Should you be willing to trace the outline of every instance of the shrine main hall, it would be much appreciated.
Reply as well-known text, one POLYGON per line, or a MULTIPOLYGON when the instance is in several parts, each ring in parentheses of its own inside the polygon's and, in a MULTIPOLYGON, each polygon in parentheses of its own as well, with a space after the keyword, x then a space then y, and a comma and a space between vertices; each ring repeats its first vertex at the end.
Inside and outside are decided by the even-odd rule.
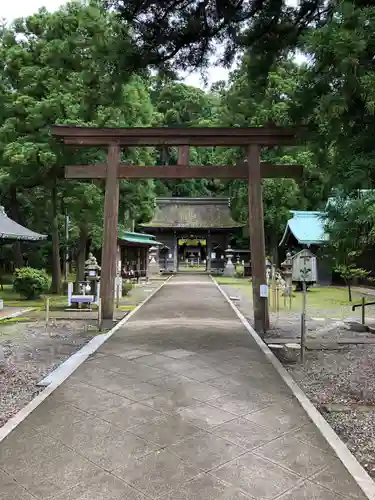
POLYGON ((151 221, 141 225, 142 230, 154 236, 162 245, 158 247, 158 254, 156 260, 162 272, 176 272, 187 267, 192 267, 204 269, 208 272, 223 269, 225 264, 225 251, 228 247, 230 239, 234 231, 244 225, 233 220, 230 210, 229 199, 216 197, 184 198, 170 197, 168 198, 156 198, 154 215, 151 221))

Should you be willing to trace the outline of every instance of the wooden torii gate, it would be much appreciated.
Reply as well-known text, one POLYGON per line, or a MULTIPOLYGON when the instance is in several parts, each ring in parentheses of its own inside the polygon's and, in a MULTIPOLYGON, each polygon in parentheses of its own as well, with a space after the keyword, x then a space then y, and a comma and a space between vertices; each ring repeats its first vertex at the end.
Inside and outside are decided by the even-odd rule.
POLYGON ((263 333, 268 325, 268 306, 266 298, 261 297, 260 286, 266 283, 264 226, 261 178, 299 178, 302 173, 302 167, 298 165, 276 165, 260 162, 260 151, 262 146, 271 147, 281 145, 294 145, 296 138, 296 129, 276 127, 241 128, 102 128, 56 125, 52 129, 52 135, 63 140, 65 144, 77 147, 97 147, 106 148, 108 152, 106 164, 65 166, 65 177, 71 179, 105 179, 104 230, 103 234, 101 286, 102 312, 102 324, 106 326, 113 322, 114 314, 114 296, 116 272, 116 256, 118 221, 119 191, 119 179, 183 179, 187 178, 238 179, 248 180, 249 227, 252 270, 253 303, 254 309, 254 325, 257 332, 263 333), (156 146, 162 147, 177 146, 179 150, 177 165, 167 166, 137 166, 121 163, 120 159, 121 147, 156 146), (189 164, 189 146, 211 147, 220 146, 247 148, 247 161, 229 166, 216 165, 196 166, 189 164))

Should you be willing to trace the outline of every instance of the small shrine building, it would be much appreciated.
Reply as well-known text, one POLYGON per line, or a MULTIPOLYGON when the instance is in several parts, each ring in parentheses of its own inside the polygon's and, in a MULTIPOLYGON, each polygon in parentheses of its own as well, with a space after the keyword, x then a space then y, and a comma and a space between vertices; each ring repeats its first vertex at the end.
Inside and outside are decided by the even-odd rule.
POLYGON ((126 277, 132 273, 139 277, 147 277, 148 275, 149 251, 151 247, 156 247, 162 245, 161 243, 156 240, 154 235, 127 231, 126 231, 119 232, 118 238, 117 257, 117 274, 126 277))
POLYGON ((175 272, 191 267, 203 269, 208 272, 223 269, 225 264, 225 252, 228 247, 231 235, 235 229, 244 226, 233 220, 230 211, 230 206, 228 198, 203 197, 199 198, 181 197, 183 198, 171 197, 167 198, 156 198, 155 203, 155 211, 152 220, 139 226, 144 230, 155 237, 162 245, 158 246, 156 261, 162 272, 175 272))

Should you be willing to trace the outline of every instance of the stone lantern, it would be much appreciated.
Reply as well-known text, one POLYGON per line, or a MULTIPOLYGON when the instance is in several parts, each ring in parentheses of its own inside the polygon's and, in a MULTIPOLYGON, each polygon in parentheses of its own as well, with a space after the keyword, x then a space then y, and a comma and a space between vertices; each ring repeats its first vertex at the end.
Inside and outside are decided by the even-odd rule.
POLYGON ((269 259, 266 259, 265 265, 266 269, 266 279, 268 285, 271 277, 272 265, 269 259))
POLYGON ((285 281, 285 288, 284 295, 290 297, 292 294, 292 277, 293 271, 292 273, 293 263, 292 256, 291 252, 287 252, 285 261, 281 264, 281 268, 283 269, 283 273, 285 281))
POLYGON ((234 277, 235 275, 235 267, 233 264, 232 260, 233 256, 233 252, 229 244, 228 247, 226 251, 225 252, 227 260, 227 261, 224 268, 223 276, 228 277, 234 277))
POLYGON ((98 265, 97 260, 90 251, 88 258, 85 262, 85 277, 89 284, 90 290, 92 295, 97 296, 98 294, 98 284, 100 280, 100 275, 101 267, 98 265))
POLYGON ((160 269, 158 259, 158 248, 157 246, 153 246, 149 248, 149 268, 148 266, 150 276, 153 276, 160 275, 160 269))

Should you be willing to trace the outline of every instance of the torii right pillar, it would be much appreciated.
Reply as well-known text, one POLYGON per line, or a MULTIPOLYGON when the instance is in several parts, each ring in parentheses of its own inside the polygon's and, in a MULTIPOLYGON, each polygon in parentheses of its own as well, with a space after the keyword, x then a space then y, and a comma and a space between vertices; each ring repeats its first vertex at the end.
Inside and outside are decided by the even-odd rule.
POLYGON ((261 285, 266 285, 265 246, 264 225, 263 202, 262 195, 260 155, 260 146, 255 144, 248 147, 248 166, 249 170, 248 189, 249 227, 251 258, 253 298, 254 322, 254 329, 262 336, 269 327, 268 297, 261 297, 261 285))

